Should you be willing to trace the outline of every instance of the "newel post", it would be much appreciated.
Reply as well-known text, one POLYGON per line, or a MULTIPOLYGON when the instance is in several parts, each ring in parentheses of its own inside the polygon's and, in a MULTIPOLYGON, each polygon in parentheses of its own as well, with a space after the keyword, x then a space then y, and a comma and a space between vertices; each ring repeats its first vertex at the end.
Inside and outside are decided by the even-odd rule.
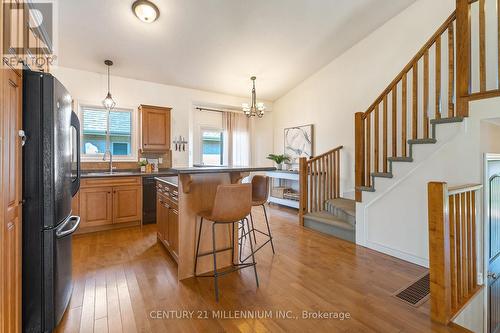
POLYGON ((356 201, 361 202, 362 200, 362 193, 359 187, 364 186, 365 174, 365 139, 364 116, 364 112, 359 112, 355 114, 355 191, 356 201))
POLYGON ((430 281, 431 319, 442 324, 448 324, 452 313, 451 304, 451 285, 450 240, 449 215, 449 204, 447 183, 431 182, 428 185, 428 217, 429 239, 429 263, 430 281))
POLYGON ((304 216, 307 211, 308 189, 308 185, 307 176, 308 172, 307 159, 308 158, 302 157, 299 160, 299 181, 300 189, 299 212, 299 217, 300 225, 304 226, 304 216))
POLYGON ((462 117, 468 117, 469 113, 469 108, 468 97, 471 91, 470 85, 471 81, 471 42, 470 19, 470 9, 469 0, 456 0, 456 78, 457 82, 456 93, 456 100, 457 116, 462 117))

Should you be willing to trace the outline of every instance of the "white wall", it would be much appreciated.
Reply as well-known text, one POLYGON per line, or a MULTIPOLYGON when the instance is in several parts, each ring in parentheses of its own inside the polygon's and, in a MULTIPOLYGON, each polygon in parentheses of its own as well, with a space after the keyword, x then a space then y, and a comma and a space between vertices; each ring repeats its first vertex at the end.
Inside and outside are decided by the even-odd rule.
MULTIPOLYGON (((132 108, 136 109, 140 104, 147 104, 172 107, 172 138, 181 135, 193 140, 193 131, 194 107, 198 105, 206 106, 237 107, 243 102, 248 102, 247 98, 242 98, 215 93, 166 85, 120 77, 111 76, 111 91, 117 103, 117 107, 132 108)), ((81 103, 100 105, 106 93, 106 78, 104 74, 59 67, 54 67, 51 71, 66 87, 75 99, 81 103)), ((273 141, 272 112, 267 112, 263 119, 253 119, 253 156, 252 163, 259 166, 272 164, 264 158, 273 151, 273 141)), ((173 152, 173 166, 187 166, 192 160, 193 150, 183 152, 173 152)), ((272 102, 265 101, 268 110, 272 110, 272 102)), ((192 148, 192 141, 189 146, 192 148)))
POLYGON ((319 154, 339 145, 344 145, 341 175, 341 191, 352 191, 354 187, 354 113, 366 111, 369 106, 416 53, 427 40, 455 9, 455 0, 420 0, 393 18, 332 62, 275 102, 273 107, 274 125, 274 149, 280 153, 283 149, 283 128, 311 123, 315 124, 315 153, 319 154))
POLYGON ((500 124, 494 122, 488 121, 481 121, 481 152, 500 154, 500 124))

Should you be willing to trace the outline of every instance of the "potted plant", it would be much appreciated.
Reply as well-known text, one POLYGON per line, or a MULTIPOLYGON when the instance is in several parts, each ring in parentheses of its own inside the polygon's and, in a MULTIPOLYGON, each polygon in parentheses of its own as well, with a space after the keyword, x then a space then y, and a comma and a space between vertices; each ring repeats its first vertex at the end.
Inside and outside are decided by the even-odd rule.
POLYGON ((284 162, 288 162, 290 161, 290 157, 286 155, 282 154, 279 155, 275 154, 269 154, 267 157, 267 159, 269 159, 273 161, 277 164, 277 168, 278 170, 282 170, 283 164, 284 162))
POLYGON ((146 171, 146 167, 148 164, 147 160, 145 159, 138 162, 138 163, 140 167, 141 171, 141 172, 145 172, 146 171))

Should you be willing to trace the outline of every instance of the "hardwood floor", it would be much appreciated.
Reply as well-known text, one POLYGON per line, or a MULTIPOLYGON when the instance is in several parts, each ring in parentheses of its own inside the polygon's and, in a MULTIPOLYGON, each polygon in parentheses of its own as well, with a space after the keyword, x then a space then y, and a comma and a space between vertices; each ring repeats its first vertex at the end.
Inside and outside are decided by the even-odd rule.
MULTIPOLYGON (((69 307, 57 331, 62 332, 417 332, 466 332, 466 330, 441 326, 430 321, 428 303, 416 309, 392 297, 392 293, 422 274, 426 269, 326 235, 300 228, 297 214, 289 209, 270 207, 269 212, 275 242, 276 254, 272 255, 271 247, 267 246, 257 254, 260 289, 256 287, 252 268, 222 277, 219 282, 221 300, 215 303, 212 279, 194 278, 177 282, 175 262, 157 242, 155 226, 136 227, 76 236, 74 240, 74 291, 69 307), (302 311, 340 312, 349 313, 350 319, 302 319, 302 311), (233 317, 249 313, 262 317, 269 314, 271 310, 272 318, 249 319, 233 317), (298 318, 276 318, 278 311, 298 318)), ((254 220, 259 227, 264 228, 262 210, 257 207, 254 211, 254 220)))

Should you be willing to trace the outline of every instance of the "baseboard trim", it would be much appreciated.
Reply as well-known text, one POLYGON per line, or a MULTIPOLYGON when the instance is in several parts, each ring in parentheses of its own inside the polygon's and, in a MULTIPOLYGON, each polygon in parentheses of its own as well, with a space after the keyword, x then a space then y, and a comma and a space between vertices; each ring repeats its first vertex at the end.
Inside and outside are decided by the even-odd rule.
POLYGON ((364 246, 371 249, 391 256, 426 268, 430 267, 429 266, 429 260, 425 258, 420 257, 395 249, 386 246, 373 241, 367 240, 364 246))

